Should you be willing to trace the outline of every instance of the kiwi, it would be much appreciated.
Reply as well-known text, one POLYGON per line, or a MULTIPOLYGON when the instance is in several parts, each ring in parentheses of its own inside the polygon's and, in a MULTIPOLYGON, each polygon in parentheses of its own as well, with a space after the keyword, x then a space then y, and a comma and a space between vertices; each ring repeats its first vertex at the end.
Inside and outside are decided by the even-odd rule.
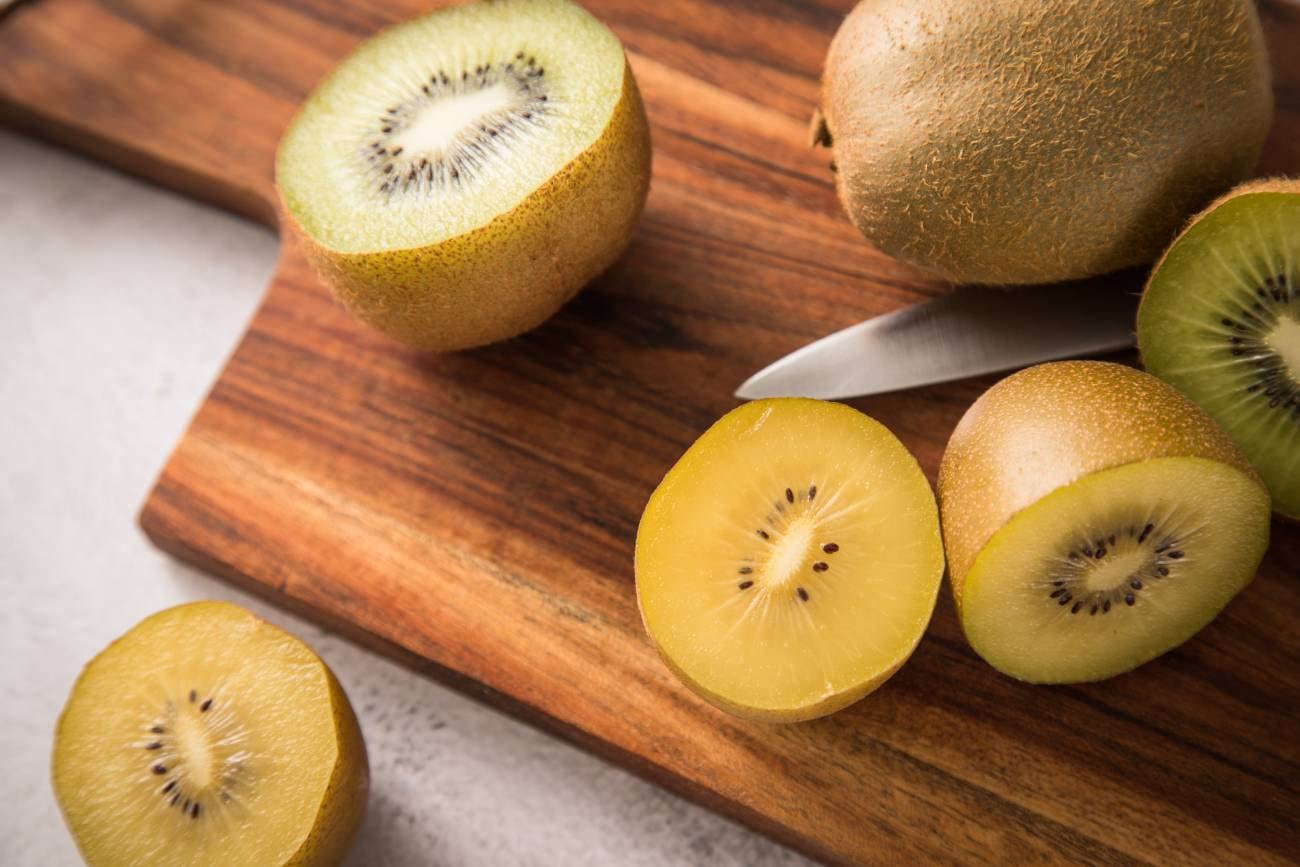
POLYGON ((1300 180, 1272 179, 1244 184, 1214 203, 1181 233, 1153 271, 1145 290, 1137 319, 1138 340, 1145 368, 1189 397, 1219 423, 1247 455, 1270 489, 1275 510, 1292 518, 1300 518, 1300 180))
POLYGON ((204 601, 168 609, 147 618, 95 657, 78 678, 58 723, 51 763, 57 800, 85 861, 91 865, 222 865, 226 867, 288 865, 332 865, 340 863, 362 820, 368 785, 367 757, 357 722, 343 690, 324 663, 305 644, 235 605, 204 601))
POLYGON ((845 405, 804 399, 775 399, 741 405, 714 424, 677 462, 651 496, 638 527, 635 552, 636 595, 646 630, 668 666, 697 694, 721 709, 746 718, 789 723, 825 715, 851 704, 883 683, 914 651, 931 617, 944 567, 935 498, 914 457, 884 426, 845 405))
POLYGON ((828 52, 813 140, 832 146, 839 197, 857 228, 882 251, 952 281, 1017 285, 1080 278, 1155 260, 1188 215, 1250 173, 1273 116, 1269 64, 1253 0, 1094 0, 1085 4, 1072 0, 862 0, 844 21, 828 52))
POLYGON ((1269 493, 1242 453, 1204 412, 1159 379, 1124 366, 1100 362, 1063 362, 1035 366, 1004 379, 981 396, 958 423, 942 459, 938 486, 949 572, 962 628, 975 651, 997 669, 1016 678, 1041 683, 1096 681, 1127 671, 1190 639, 1251 581, 1269 541, 1269 493))
POLYGON ((314 90, 283 137, 275 163, 284 222, 337 298, 363 321, 411 347, 440 351, 461 349, 510 338, 538 325, 618 257, 629 241, 649 188, 650 146, 645 111, 618 38, 580 7, 568 0, 493 0, 443 9, 383 32, 359 46, 314 90))

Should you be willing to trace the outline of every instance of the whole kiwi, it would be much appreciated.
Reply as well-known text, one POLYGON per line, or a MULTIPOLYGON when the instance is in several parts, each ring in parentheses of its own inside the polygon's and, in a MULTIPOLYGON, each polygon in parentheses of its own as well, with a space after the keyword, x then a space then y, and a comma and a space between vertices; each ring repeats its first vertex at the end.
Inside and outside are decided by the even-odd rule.
POLYGON ((1272 120, 1272 96, 1267 54, 1253 0, 862 0, 842 24, 829 50, 813 141, 832 146, 840 199, 857 228, 882 251, 953 282, 1023 284, 1081 278, 1155 260, 1190 214, 1251 173, 1272 120))

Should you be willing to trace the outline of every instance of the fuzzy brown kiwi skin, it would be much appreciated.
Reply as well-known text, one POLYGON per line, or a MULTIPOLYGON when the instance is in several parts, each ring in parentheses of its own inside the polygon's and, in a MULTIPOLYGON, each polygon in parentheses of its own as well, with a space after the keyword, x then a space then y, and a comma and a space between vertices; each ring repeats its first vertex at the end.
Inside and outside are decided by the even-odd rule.
POLYGON ((952 282, 1018 284, 1076 279, 1153 261, 1189 214, 1251 173, 1272 119, 1271 71, 1253 0, 1182 0, 1166 3, 1135 3, 1130 0, 1010 0, 995 4, 946 0, 864 0, 847 16, 828 53, 814 137, 833 146, 837 189, 847 213, 862 233, 882 251, 952 282))
POLYGON ((1265 487, 1244 454, 1201 409, 1159 379, 1124 365, 1091 361, 1070 361, 1037 365, 1007 377, 985 392, 967 411, 952 434, 941 461, 937 485, 950 583, 959 614, 965 578, 982 547, 1017 513, 1057 489, 1094 472, 1154 458, 1183 457, 1202 458, 1226 464, 1265 487))
POLYGON ((281 224, 340 302, 365 323, 411 348, 439 352, 462 350, 508 339, 538 326, 616 260, 629 243, 648 194, 651 158, 650 135, 644 108, 631 68, 625 61, 621 95, 600 137, 514 208, 477 229, 429 246, 353 253, 338 252, 318 242, 297 223, 280 193, 281 224))

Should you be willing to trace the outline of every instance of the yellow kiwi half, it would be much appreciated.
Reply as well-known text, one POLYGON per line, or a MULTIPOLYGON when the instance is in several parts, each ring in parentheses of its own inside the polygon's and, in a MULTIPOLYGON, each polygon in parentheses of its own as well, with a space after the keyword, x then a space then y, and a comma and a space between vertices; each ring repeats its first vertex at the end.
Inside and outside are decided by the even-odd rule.
POLYGON ((52 762, 54 788, 60 807, 85 861, 93 867, 201 867, 265 867, 340 864, 358 829, 365 810, 368 781, 367 755, 353 711, 343 690, 321 659, 299 640, 231 603, 201 602, 171 608, 147 618, 94 658, 78 678, 57 725, 52 762))
POLYGON ((1269 62, 1253 0, 996 0, 862 0, 841 25, 827 57, 815 137, 832 146, 841 201, 858 229, 883 251, 952 281, 976 283, 1034 283, 1079 278, 1155 260, 1186 218, 1252 171, 1273 117, 1269 62))
POLYGON ((312 93, 283 137, 275 163, 285 225, 339 299, 362 320, 408 346, 439 351, 462 349, 505 339, 537 326, 615 259, 628 243, 647 194, 650 165, 649 130, 639 94, 619 40, 589 13, 568 0, 485 0, 440 10, 383 32, 360 45, 312 93))
POLYGON ((789 723, 829 714, 856 701, 883 683, 914 651, 930 619, 944 569, 934 494, 916 461, 900 441, 879 423, 843 404, 801 399, 781 399, 750 402, 728 413, 699 438, 668 473, 648 501, 638 529, 635 558, 637 598, 647 632, 669 667, 695 692, 714 705, 744 718, 789 723))
POLYGON ((1124 366, 1100 362, 1061 362, 1030 368, 1001 381, 976 401, 955 429, 942 460, 938 486, 950 578, 963 630, 975 651, 998 670, 1026 681, 1045 683, 1095 681, 1125 672, 1188 640, 1251 581, 1268 544, 1270 508, 1267 490, 1240 450, 1201 410, 1159 379, 1124 366))

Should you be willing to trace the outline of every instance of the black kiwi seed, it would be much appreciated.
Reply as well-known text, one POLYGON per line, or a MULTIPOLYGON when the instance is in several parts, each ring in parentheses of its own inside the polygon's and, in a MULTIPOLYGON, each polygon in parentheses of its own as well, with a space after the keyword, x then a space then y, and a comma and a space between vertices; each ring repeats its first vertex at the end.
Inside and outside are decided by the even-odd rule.
POLYGON ((150 728, 150 732, 156 734, 160 734, 164 733, 164 726, 156 725, 150 728))
POLYGON ((198 819, 200 812, 200 806, 197 802, 192 805, 190 812, 191 819, 198 819))
POLYGON ((151 767, 151 771, 156 775, 163 775, 167 773, 167 769, 165 765, 157 764, 151 767))
POLYGON ((784 492, 787 503, 794 504, 794 495, 792 489, 788 488, 784 492))
POLYGON ((813 564, 813 570, 817 572, 824 572, 829 569, 829 565, 827 563, 820 561, 813 564))
POLYGON ((746 580, 739 583, 738 587, 740 590, 744 590, 748 589, 753 586, 754 582, 751 580, 746 580))
POLYGON ((770 540, 770 535, 766 531, 762 529, 758 529, 756 532, 758 536, 766 540, 770 540))
POLYGON ((170 792, 176 787, 176 780, 170 780, 162 789, 161 791, 164 795, 170 792))
POLYGON ((808 488, 808 499, 811 500, 815 498, 817 493, 817 488, 814 484, 808 488))
POLYGON ((1135 604, 1136 598, 1134 594, 1130 593, 1125 595, 1125 601, 1127 605, 1131 606, 1135 604))
POLYGON ((831 542, 833 543, 827 543, 822 546, 823 553, 831 554, 836 553, 839 549, 838 544, 831 542))
POLYGON ((809 595, 805 588, 799 586, 796 591, 798 596, 801 600, 805 602, 809 600, 809 595))
POLYGON ((746 566, 739 568, 738 573, 742 575, 747 575, 752 573, 752 567, 746 566))
POLYGON ((200 706, 200 712, 207 712, 212 706, 213 702, 213 698, 207 698, 200 706))
POLYGON ((161 749, 162 745, 161 742, 154 741, 148 744, 145 747, 146 750, 156 750, 161 749))

